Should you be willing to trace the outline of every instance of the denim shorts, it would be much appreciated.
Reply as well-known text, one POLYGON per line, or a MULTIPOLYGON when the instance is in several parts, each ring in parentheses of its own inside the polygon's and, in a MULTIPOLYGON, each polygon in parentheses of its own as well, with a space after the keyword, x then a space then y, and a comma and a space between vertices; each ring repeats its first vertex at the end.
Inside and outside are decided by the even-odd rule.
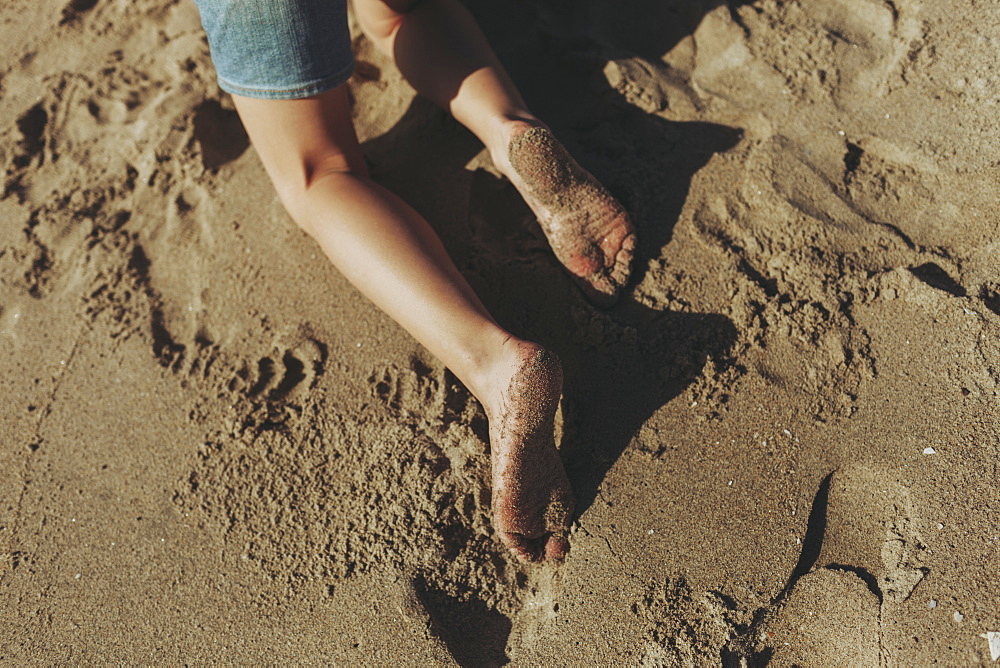
POLYGON ((347 0, 195 0, 206 32, 220 88, 232 94, 263 99, 294 99, 312 96, 344 84, 353 72, 354 64, 347 18, 347 0))

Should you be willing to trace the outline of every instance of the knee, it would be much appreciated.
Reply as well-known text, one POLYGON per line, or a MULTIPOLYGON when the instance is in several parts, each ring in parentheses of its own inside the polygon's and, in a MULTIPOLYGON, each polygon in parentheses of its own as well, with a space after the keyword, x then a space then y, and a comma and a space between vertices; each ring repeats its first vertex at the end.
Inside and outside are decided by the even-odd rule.
POLYGON ((354 6, 356 15, 365 34, 374 42, 381 47, 385 46, 395 33, 403 16, 419 4, 423 0, 354 0, 354 6))
POLYGON ((360 154, 354 156, 337 153, 313 159, 307 163, 303 162, 300 182, 303 192, 311 190, 317 183, 330 176, 347 176, 365 178, 369 176, 367 166, 360 154))
POLYGON ((321 158, 289 160, 279 169, 269 169, 271 181, 285 209, 299 226, 308 233, 312 234, 312 219, 317 208, 317 203, 323 201, 324 194, 331 186, 346 180, 369 179, 367 167, 363 160, 350 160, 339 153, 321 158))
POLYGON ((296 197, 306 193, 320 180, 326 176, 334 174, 344 174, 364 177, 368 176, 367 166, 360 152, 355 155, 332 151, 328 152, 299 152, 289 151, 288 154, 280 156, 281 160, 265 161, 265 167, 275 187, 283 197, 296 197))

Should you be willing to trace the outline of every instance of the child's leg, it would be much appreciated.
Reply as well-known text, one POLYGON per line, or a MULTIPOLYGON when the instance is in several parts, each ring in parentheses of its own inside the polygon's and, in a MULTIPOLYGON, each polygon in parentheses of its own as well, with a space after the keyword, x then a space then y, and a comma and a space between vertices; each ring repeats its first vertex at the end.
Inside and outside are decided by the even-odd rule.
POLYGON ((614 198, 572 159, 546 128, 529 110, 472 17, 457 0, 354 0, 355 11, 365 31, 380 49, 391 55, 405 78, 422 94, 449 111, 484 143, 498 168, 512 182, 535 213, 557 257, 575 277, 586 293, 599 305, 612 305, 627 282, 636 239, 627 214, 614 198))
POLYGON ((538 345, 517 339, 497 325, 451 261, 433 230, 412 208, 368 178, 351 121, 345 85, 317 96, 298 100, 266 100, 234 96, 240 116, 291 217, 316 240, 336 267, 357 287, 451 369, 480 400, 489 416, 493 465, 494 522, 500 538, 520 558, 548 557, 561 558, 569 547, 565 537, 572 508, 572 494, 553 441, 553 418, 561 390, 561 371, 557 359, 538 345))

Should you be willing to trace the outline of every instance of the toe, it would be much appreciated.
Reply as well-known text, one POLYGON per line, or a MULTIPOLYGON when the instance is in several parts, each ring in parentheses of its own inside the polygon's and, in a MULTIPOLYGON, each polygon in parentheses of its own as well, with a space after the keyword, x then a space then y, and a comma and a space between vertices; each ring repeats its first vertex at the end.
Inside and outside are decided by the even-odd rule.
POLYGON ((579 282, 586 296, 594 305, 604 309, 613 307, 618 301, 621 293, 628 283, 631 273, 637 239, 626 214, 620 221, 620 231, 606 239, 602 247, 604 254, 601 268, 579 282))
POLYGON ((634 233, 630 233, 623 240, 621 247, 615 255, 612 266, 609 268, 610 280, 621 289, 627 284, 630 277, 636 243, 636 237, 634 233))
POLYGON ((562 535, 555 534, 550 535, 544 546, 544 560, 549 561, 563 561, 566 557, 569 551, 569 543, 566 537, 562 535))

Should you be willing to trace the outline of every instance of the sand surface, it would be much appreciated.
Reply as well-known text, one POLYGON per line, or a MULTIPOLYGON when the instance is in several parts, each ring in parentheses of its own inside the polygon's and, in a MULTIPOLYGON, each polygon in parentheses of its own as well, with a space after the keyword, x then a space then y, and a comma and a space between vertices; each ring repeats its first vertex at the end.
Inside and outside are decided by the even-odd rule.
POLYGON ((432 221, 460 268, 504 326, 553 348, 565 360, 567 388, 557 420, 561 449, 579 502, 570 558, 561 568, 518 565, 504 553, 490 529, 485 417, 454 377, 336 273, 284 213, 226 97, 218 88, 191 0, 3 0, 0 29, 0 661, 10 664, 276 662, 402 665, 985 665, 992 662, 985 634, 1000 631, 1000 396, 1000 4, 989 0, 764 0, 468 1, 534 110, 631 211, 640 236, 636 281, 621 305, 606 313, 590 307, 555 261, 528 210, 467 131, 413 92, 362 36, 356 37, 355 118, 373 174, 432 221))

